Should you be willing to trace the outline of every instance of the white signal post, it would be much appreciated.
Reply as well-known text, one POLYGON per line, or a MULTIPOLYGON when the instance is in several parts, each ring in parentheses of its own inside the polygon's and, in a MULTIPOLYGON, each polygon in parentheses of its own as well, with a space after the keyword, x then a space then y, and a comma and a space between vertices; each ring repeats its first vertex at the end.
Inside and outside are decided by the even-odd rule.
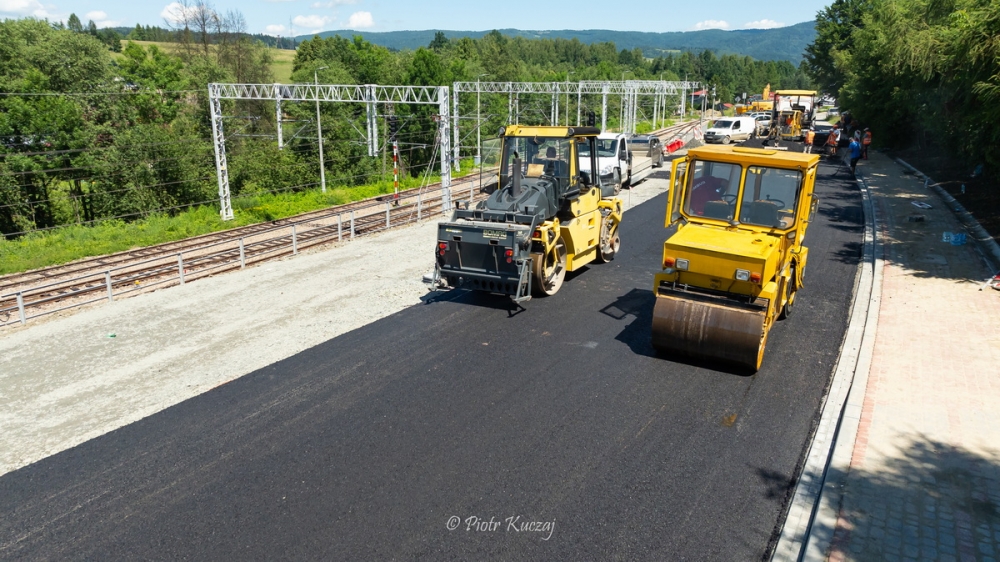
POLYGON ((321 183, 321 190, 324 194, 326 191, 325 172, 325 166, 323 152, 323 140, 321 126, 319 95, 318 70, 326 69, 329 67, 323 66, 314 70, 314 80, 316 87, 315 95, 317 118, 317 128, 319 152, 319 156, 321 183))
POLYGON ((398 168, 398 144, 397 140, 398 132, 398 124, 397 117, 391 115, 390 120, 390 134, 392 142, 393 158, 394 190, 394 206, 399 206, 399 191, 398 168))

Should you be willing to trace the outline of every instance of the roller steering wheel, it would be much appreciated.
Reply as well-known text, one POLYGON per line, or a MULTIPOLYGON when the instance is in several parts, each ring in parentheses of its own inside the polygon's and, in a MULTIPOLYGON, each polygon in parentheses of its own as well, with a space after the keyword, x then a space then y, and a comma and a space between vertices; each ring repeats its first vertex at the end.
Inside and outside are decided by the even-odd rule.
POLYGON ((723 201, 730 205, 734 205, 736 201, 737 197, 735 194, 722 194, 720 197, 723 201))
POLYGON ((777 199, 770 199, 770 198, 766 200, 772 202, 779 204, 779 209, 782 209, 786 207, 785 202, 781 200, 777 199))

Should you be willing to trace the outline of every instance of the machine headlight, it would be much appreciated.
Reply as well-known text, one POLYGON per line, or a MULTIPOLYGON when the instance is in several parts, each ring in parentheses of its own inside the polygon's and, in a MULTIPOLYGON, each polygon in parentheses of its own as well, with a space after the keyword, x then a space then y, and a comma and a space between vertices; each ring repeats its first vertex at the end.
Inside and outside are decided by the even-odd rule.
POLYGON ((685 259, 677 258, 675 265, 676 269, 680 271, 689 271, 689 260, 685 259))
POLYGON ((741 281, 749 281, 750 277, 750 271, 742 269, 736 269, 736 280, 741 281))
POLYGON ((609 164, 601 168, 600 171, 601 175, 608 175, 612 173, 613 171, 614 166, 609 164))

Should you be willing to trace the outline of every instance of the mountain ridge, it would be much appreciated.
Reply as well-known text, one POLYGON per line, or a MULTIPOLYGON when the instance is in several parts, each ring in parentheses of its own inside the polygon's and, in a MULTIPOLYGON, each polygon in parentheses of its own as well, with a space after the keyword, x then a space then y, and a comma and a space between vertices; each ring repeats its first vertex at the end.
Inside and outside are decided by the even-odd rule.
MULTIPOLYGON (((593 29, 589 30, 538 30, 498 29, 504 36, 531 39, 576 39, 583 43, 613 42, 618 49, 632 50, 639 47, 647 57, 654 57, 672 52, 711 50, 718 55, 729 54, 746 55, 758 60, 787 60, 797 65, 802 59, 805 47, 815 39, 815 21, 808 21, 784 27, 767 29, 722 30, 715 29, 680 32, 637 32, 593 29)), ((477 39, 492 31, 433 30, 420 30, 377 32, 346 30, 331 30, 313 34, 297 36, 296 41, 310 39, 316 36, 323 38, 339 35, 348 38, 359 35, 369 42, 396 50, 412 50, 427 46, 438 32, 443 32, 449 40, 465 37, 477 39)))

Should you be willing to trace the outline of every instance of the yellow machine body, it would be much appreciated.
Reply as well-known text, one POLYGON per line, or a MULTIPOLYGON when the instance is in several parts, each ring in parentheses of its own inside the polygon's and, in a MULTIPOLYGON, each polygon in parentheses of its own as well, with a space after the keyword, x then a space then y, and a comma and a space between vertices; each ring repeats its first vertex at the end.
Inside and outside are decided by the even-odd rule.
POLYGON ((562 219, 555 217, 538 225, 531 241, 539 246, 539 256, 550 254, 559 239, 566 246, 566 271, 571 272, 586 266, 598 258, 602 221, 607 215, 614 224, 616 229, 621 220, 623 212, 623 204, 620 198, 601 199, 600 188, 592 188, 585 193, 581 193, 578 199, 569 204, 569 217, 564 215, 562 219))
POLYGON ((768 331, 776 318, 790 314, 796 291, 801 287, 809 250, 801 244, 818 205, 813 193, 819 156, 764 149, 712 145, 691 149, 683 160, 674 161, 665 226, 678 225, 675 233, 663 243, 663 270, 654 277, 655 304, 652 335, 653 345, 663 354, 722 361, 758 370, 763 359, 768 331))

